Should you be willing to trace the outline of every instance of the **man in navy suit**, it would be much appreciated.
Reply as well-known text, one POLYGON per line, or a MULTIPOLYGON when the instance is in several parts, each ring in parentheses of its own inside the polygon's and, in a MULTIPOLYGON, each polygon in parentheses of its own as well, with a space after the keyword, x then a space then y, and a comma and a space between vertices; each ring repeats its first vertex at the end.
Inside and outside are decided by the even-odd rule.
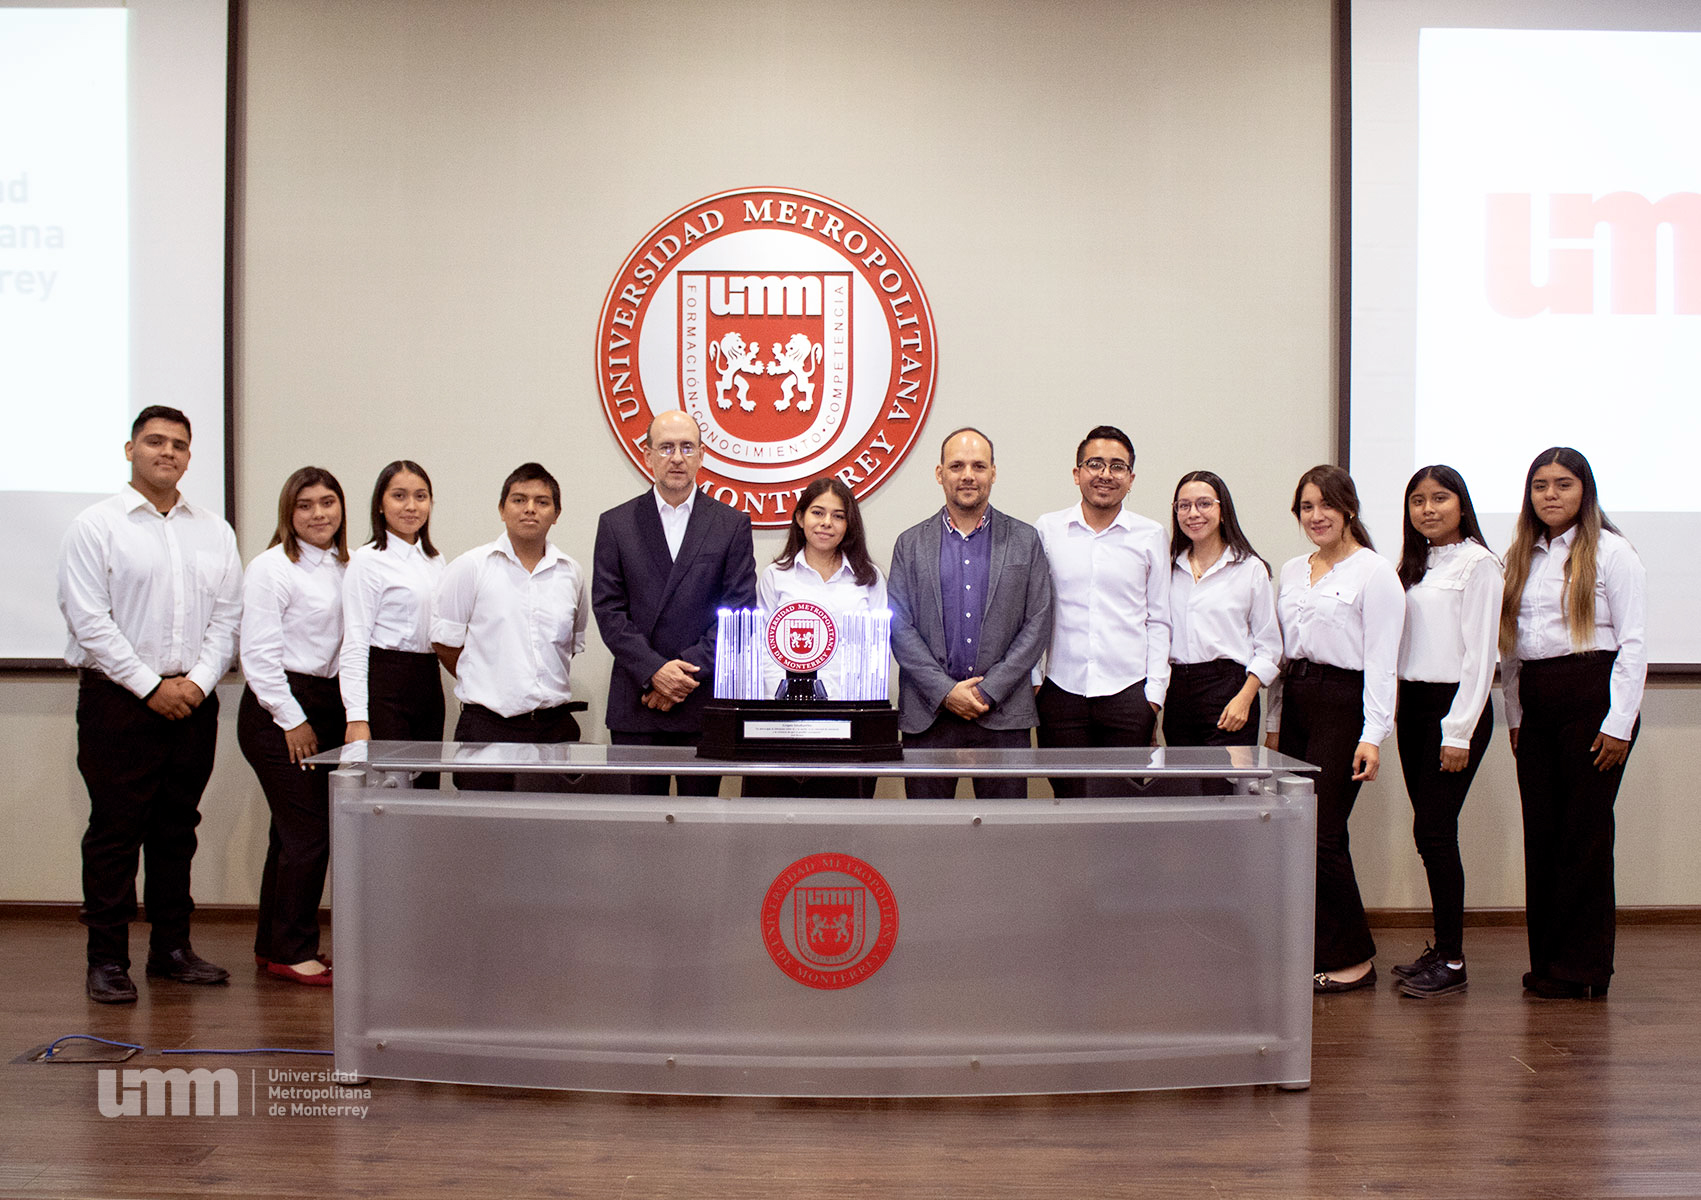
MULTIPOLYGON (((977 429, 965 428, 946 436, 935 475, 946 497, 943 509, 901 534, 895 543, 888 586, 892 616, 891 647, 899 666, 899 722, 907 748, 1027 748, 1037 717, 1030 674, 1051 636, 1053 591, 1046 555, 1034 528, 989 506, 995 471, 991 441, 977 429)), ((951 798, 957 779, 906 778, 906 795, 912 798, 951 798)), ((1026 780, 977 778, 973 783, 977 798, 1026 796, 1026 780)))
MULTIPOLYGON (((755 607, 757 597, 752 528, 748 516, 695 489, 702 460, 701 433, 694 418, 677 409, 655 416, 646 435, 645 459, 656 486, 601 515, 594 549, 592 605, 601 635, 614 658, 607 705, 607 722, 614 745, 694 746, 701 736, 704 706, 712 694, 718 609, 755 607)), ((680 776, 677 780, 681 795, 718 794, 719 776, 680 776)), ((666 795, 667 776, 635 777, 634 791, 666 795)))

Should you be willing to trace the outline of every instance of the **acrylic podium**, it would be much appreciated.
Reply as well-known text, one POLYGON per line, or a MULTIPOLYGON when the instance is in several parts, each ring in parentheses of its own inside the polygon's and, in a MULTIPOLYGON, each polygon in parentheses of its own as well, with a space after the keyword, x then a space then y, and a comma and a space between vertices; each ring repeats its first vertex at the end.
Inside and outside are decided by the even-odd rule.
POLYGON ((1123 796, 1062 800, 949 801, 667 798, 601 794, 607 778, 642 773, 798 774, 798 763, 715 763, 687 749, 374 742, 332 773, 336 1069, 361 1077, 646 1093, 800 1096, 997 1095, 1264 1084, 1303 1089, 1310 1081, 1315 802, 1305 765, 1263 749, 917 751, 898 763, 820 767, 813 773, 1118 778, 1123 796), (547 774, 560 792, 413 791, 413 772, 547 774), (1200 779, 1228 779, 1230 795, 1169 795, 1200 779))

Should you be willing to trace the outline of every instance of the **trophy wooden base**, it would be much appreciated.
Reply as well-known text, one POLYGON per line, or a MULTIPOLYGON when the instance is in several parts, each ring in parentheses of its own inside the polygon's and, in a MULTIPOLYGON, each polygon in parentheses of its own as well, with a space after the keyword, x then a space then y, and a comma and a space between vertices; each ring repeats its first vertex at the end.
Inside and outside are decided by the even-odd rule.
POLYGON ((896 711, 888 701, 856 701, 716 700, 707 703, 698 757, 739 761, 820 762, 863 762, 894 761, 903 758, 896 711))

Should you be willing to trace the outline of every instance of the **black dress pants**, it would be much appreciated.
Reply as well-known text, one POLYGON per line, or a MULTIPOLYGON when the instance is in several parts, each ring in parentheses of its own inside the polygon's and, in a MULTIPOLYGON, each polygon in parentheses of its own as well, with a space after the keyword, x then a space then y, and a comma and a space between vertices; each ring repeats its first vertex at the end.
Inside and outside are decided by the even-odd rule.
MULTIPOLYGON (((695 747, 701 740, 701 731, 620 731, 610 729, 610 740, 612 745, 642 746, 695 747)), ((609 786, 632 795, 668 795, 670 777, 667 773, 609 777, 609 786)), ((722 775, 679 775, 671 777, 677 784, 677 795, 711 797, 719 794, 722 775)))
POLYGON ((1517 753, 1517 771, 1524 825, 1527 931, 1532 972, 1540 976, 1595 987, 1607 986, 1612 975, 1615 943, 1614 806, 1623 775, 1623 766, 1599 772, 1589 750, 1610 708, 1610 676, 1616 654, 1596 653, 1522 663, 1518 688, 1523 710, 1517 753))
POLYGON ((1465 882, 1458 840, 1458 819, 1467 793, 1491 740, 1493 728, 1492 706, 1486 703, 1471 736, 1468 763, 1462 772, 1445 772, 1440 769, 1441 721, 1451 708, 1459 684, 1400 680, 1396 734, 1403 776, 1414 813, 1413 837, 1425 867, 1431 897, 1436 950, 1447 960, 1461 960, 1465 882))
MULTIPOLYGON (((918 733, 901 735, 904 747, 917 749, 968 748, 995 749, 1027 749, 1032 745, 1030 729, 990 729, 978 722, 965 720, 947 711, 942 711, 929 728, 918 733)), ((955 797, 959 777, 906 777, 903 782, 906 797, 913 799, 950 799, 955 797)), ((975 777, 972 782, 976 799, 1003 798, 1026 798, 1028 781, 1024 778, 1001 778, 975 777)))
POLYGON ((198 806, 213 767, 217 730, 218 697, 210 693, 187 718, 169 721, 128 690, 91 670, 81 671, 78 698, 78 765, 91 799, 90 819, 82 843, 83 904, 80 919, 87 928, 89 964, 117 963, 129 967, 128 926, 137 916, 136 876, 143 855, 146 863, 144 894, 152 951, 162 954, 188 946, 191 913, 191 863, 197 844, 198 806))
MULTIPOLYGON (((506 717, 480 704, 464 703, 455 729, 455 741, 467 743, 509 743, 544 745, 579 741, 581 730, 571 709, 565 704, 506 717)), ((456 772, 453 777, 456 787, 461 790, 551 792, 576 790, 581 778, 577 773, 517 774, 456 772)))
MULTIPOLYGON (((1257 746, 1262 740, 1261 704, 1257 695, 1252 699, 1246 723, 1238 730, 1228 731, 1216 727, 1223 710, 1244 686, 1248 673, 1244 665, 1228 658, 1193 664, 1171 663, 1171 676, 1162 717, 1165 745, 1173 747, 1257 746)), ((1179 789, 1193 794, 1230 795, 1234 786, 1227 779, 1201 779, 1179 789)))
MULTIPOLYGON (((369 651, 368 686, 369 724, 373 740, 442 742, 446 712, 439 661, 433 653, 410 652, 371 647, 369 651)), ((439 787, 440 773, 421 773, 414 781, 415 788, 434 790, 439 787)))
MULTIPOLYGON (((257 775, 271 813, 267 858, 262 875, 254 950, 257 957, 289 965, 310 961, 320 950, 319 912, 329 860, 328 773, 324 768, 304 769, 290 760, 284 732, 250 689, 245 686, 238 712, 238 742, 243 754, 257 775)), ((322 752, 341 746, 347 722, 337 679, 290 673, 286 675, 292 693, 305 712, 322 752)))
MULTIPOLYGON (((1157 718, 1145 696, 1146 680, 1141 680, 1116 693, 1103 696, 1083 696, 1064 690, 1047 676, 1035 698, 1039 721, 1037 738, 1039 747, 1086 748, 1125 747, 1148 749, 1153 745, 1157 718)), ((1051 778, 1054 795, 1061 798, 1139 794, 1144 789, 1133 780, 1064 778, 1051 778)))
POLYGON ((1354 754, 1363 733, 1363 673, 1296 659, 1284 671, 1284 693, 1278 751, 1316 765, 1317 837, 1314 963, 1316 972, 1340 970, 1374 958, 1375 951, 1350 856, 1348 822, 1361 784, 1352 780, 1354 754))

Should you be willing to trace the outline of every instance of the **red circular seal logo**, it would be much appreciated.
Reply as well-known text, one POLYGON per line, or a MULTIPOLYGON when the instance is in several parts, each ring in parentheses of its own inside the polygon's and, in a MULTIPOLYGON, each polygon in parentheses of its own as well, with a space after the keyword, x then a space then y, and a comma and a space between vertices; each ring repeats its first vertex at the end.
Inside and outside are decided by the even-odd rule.
POLYGON ((847 207, 808 192, 761 187, 712 195, 676 212, 648 233, 620 267, 601 312, 596 349, 598 384, 605 415, 627 455, 643 472, 642 439, 654 415, 680 409, 696 417, 703 430, 704 461, 697 482, 705 492, 748 513, 757 527, 784 527, 800 491, 814 478, 837 475, 859 499, 875 490, 913 447, 929 408, 936 376, 935 330, 926 297, 907 260, 877 227, 847 207))
POLYGON ((888 959, 898 934, 898 909, 891 889, 881 874, 866 862, 848 855, 830 852, 811 855, 790 864, 773 880, 760 909, 764 945, 776 965, 795 981, 810 987, 828 990, 851 987, 871 977, 888 959))
POLYGON ((767 641, 769 652, 780 666, 789 672, 804 673, 815 671, 830 660, 836 648, 836 628, 829 613, 813 603, 798 601, 781 606, 770 619, 767 628, 767 641))

